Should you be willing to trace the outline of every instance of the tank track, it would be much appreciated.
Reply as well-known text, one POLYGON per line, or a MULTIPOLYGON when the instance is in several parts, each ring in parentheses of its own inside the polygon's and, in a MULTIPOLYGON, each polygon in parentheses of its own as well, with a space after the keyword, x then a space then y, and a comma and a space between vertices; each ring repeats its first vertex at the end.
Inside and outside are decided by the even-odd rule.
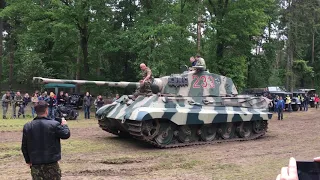
POLYGON ((164 149, 171 148, 176 148, 189 146, 200 145, 215 144, 227 142, 234 142, 243 141, 254 140, 259 138, 265 135, 266 132, 268 127, 268 121, 264 121, 265 125, 264 129, 262 132, 253 134, 249 137, 247 138, 242 138, 222 139, 216 139, 212 141, 201 141, 199 140, 195 142, 191 142, 183 143, 175 141, 173 144, 163 145, 159 144, 153 140, 152 140, 145 138, 142 132, 142 122, 140 121, 129 121, 131 122, 127 122, 129 128, 128 129, 131 136, 136 139, 139 140, 143 141, 154 146, 158 148, 164 149))
POLYGON ((109 127, 106 123, 104 119, 98 119, 98 123, 100 128, 105 131, 112 134, 119 136, 120 135, 119 132, 111 129, 109 127))

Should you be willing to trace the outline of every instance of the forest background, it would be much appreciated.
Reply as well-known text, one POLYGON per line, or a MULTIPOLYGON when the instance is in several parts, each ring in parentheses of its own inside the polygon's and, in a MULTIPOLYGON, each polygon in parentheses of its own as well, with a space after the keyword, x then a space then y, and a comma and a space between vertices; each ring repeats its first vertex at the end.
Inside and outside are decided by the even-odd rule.
MULTIPOLYGON (((205 60, 210 72, 227 76, 233 79, 239 91, 245 88, 254 88, 272 86, 285 86, 289 91, 299 88, 320 88, 320 0, 120 0, 0 0, 0 31, 3 32, 0 38, 0 90, 17 89, 32 90, 38 87, 32 83, 32 77, 37 76, 56 78, 116 81, 139 81, 139 64, 143 62, 150 66, 155 77, 178 73, 181 65, 190 65, 189 57, 200 53, 205 60)), ((89 85, 89 89, 100 93, 112 89, 102 88, 98 89, 89 85)))

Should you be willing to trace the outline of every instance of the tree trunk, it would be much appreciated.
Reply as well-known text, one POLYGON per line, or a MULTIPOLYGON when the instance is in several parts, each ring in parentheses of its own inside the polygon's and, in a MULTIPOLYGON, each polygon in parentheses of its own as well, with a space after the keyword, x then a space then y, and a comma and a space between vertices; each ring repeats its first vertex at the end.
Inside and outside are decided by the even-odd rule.
MULTIPOLYGON (((3 74, 2 69, 3 69, 2 65, 3 61, 2 62, 3 50, 3 34, 1 33, 0 36, 0 93, 2 90, 2 72, 3 74)), ((0 18, 0 32, 2 32, 3 32, 3 20, 4 19, 0 18)))
POLYGON ((184 62, 183 58, 183 54, 180 53, 182 52, 183 52, 181 44, 182 44, 183 34, 183 22, 182 24, 183 19, 182 15, 184 14, 184 8, 186 1, 184 0, 180 0, 180 14, 179 19, 180 33, 180 37, 178 41, 179 41, 179 53, 180 51, 179 63, 178 70, 182 64, 181 65, 181 61, 184 62))
POLYGON ((287 55, 286 72, 286 89, 288 90, 290 89, 291 81, 290 76, 292 75, 291 60, 291 50, 292 52, 291 45, 292 38, 291 35, 291 29, 290 29, 291 27, 289 22, 288 27, 288 32, 289 30, 288 34, 287 49, 287 55))
POLYGON ((290 66, 289 66, 291 74, 290 79, 291 77, 290 91, 292 94, 295 84, 294 77, 295 75, 292 68, 293 64, 293 48, 294 48, 292 43, 290 43, 290 48, 291 46, 290 51, 290 66))
MULTIPOLYGON (((314 53, 315 49, 314 45, 315 41, 315 33, 313 30, 312 35, 312 55, 311 59, 312 63, 312 67, 314 68, 314 53)), ((314 77, 312 77, 312 88, 314 88, 314 77)))
MULTIPOLYGON (((200 10, 200 8, 199 9, 198 7, 198 15, 197 30, 197 52, 200 53, 201 51, 201 31, 202 27, 201 29, 202 23, 202 14, 200 10)), ((199 0, 199 7, 200 7, 201 7, 202 3, 202 0, 199 0)))
POLYGON ((126 79, 130 79, 130 74, 125 72, 128 72, 129 68, 129 55, 127 51, 125 54, 124 66, 125 78, 126 79))
POLYGON ((13 68, 14 64, 14 41, 11 36, 11 40, 8 41, 10 41, 9 44, 10 42, 9 47, 9 65, 10 67, 9 70, 10 68, 9 73, 9 86, 12 87, 13 81, 13 70, 14 66, 13 68))
POLYGON ((287 86, 287 90, 291 90, 289 91, 293 92, 294 84, 294 77, 293 79, 294 73, 292 68, 293 64, 293 47, 294 49, 293 45, 292 40, 293 42, 291 31, 290 33, 290 29, 289 28, 288 39, 288 51, 287 58, 288 56, 287 63, 287 80, 286 82, 287 86))
MULTIPOLYGON (((82 47, 78 46, 78 53, 76 61, 76 80, 79 80, 80 78, 80 69, 81 65, 80 67, 81 57, 81 48, 82 47)), ((76 84, 76 90, 75 88, 76 93, 80 93, 80 85, 78 84, 76 84)))
MULTIPOLYGON (((292 24, 292 20, 293 19, 289 18, 288 23, 288 34, 287 55, 287 59, 286 76, 286 88, 292 92, 293 92, 294 81, 293 76, 292 66, 293 64, 293 49, 294 51, 293 42, 293 28, 291 22, 292 24)), ((288 8, 290 9, 292 1, 288 1, 288 8)))
POLYGON ((271 41, 271 28, 272 30, 271 24, 271 20, 269 20, 268 23, 268 43, 272 42, 271 41))
POLYGON ((89 32, 88 28, 89 20, 89 13, 88 2, 86 1, 80 1, 81 7, 83 12, 81 13, 84 13, 79 16, 77 27, 78 26, 80 38, 80 45, 82 50, 83 58, 83 74, 81 74, 81 78, 87 78, 89 74, 90 70, 89 72, 88 53, 88 48, 89 32))
POLYGON ((200 25, 201 21, 201 19, 202 18, 198 17, 197 32, 197 52, 200 53, 201 49, 201 23, 200 25))
MULTIPOLYGON (((1 31, 0 38, 0 92, 2 91, 2 87, 3 75, 3 65, 2 67, 3 61, 3 33, 2 33, 4 30, 4 22, 2 18, 0 18, 0 33, 1 31)), ((5 2, 4 0, 0 0, 0 8, 3 9, 5 8, 5 2)))
POLYGON ((98 63, 99 61, 97 68, 96 66, 97 70, 97 77, 100 78, 101 77, 101 73, 102 61, 102 55, 103 57, 102 53, 99 53, 98 56, 99 60, 98 63))
POLYGON ((84 27, 79 29, 80 31, 80 41, 83 57, 83 69, 84 67, 83 75, 88 75, 89 73, 88 55, 88 28, 87 23, 84 27))
MULTIPOLYGON (((216 53, 218 63, 222 66, 218 66, 219 73, 221 73, 221 75, 226 75, 224 68, 221 67, 223 67, 223 63, 224 49, 224 44, 223 40, 219 40, 222 41, 218 43, 216 53)), ((217 32, 217 36, 219 37, 218 35, 221 33, 217 32)))
MULTIPOLYGON (((227 42, 221 37, 221 30, 219 29, 217 29, 216 36, 217 42, 218 42, 216 50, 216 56, 218 64, 219 64, 218 69, 219 73, 222 75, 226 75, 226 72, 224 68, 221 67, 225 67, 224 64, 223 60, 224 56, 225 46, 227 42)), ((223 22, 224 16, 226 13, 228 6, 228 0, 225 0, 224 2, 221 0, 219 0, 217 3, 217 7, 218 7, 215 12, 217 26, 222 26, 223 22)))
POLYGON ((313 66, 314 62, 314 53, 315 49, 314 51, 315 46, 314 48, 315 38, 315 33, 313 30, 312 35, 312 58, 311 56, 312 64, 313 66))
POLYGON ((287 50, 287 56, 286 71, 286 88, 288 91, 289 88, 290 76, 289 72, 290 74, 290 67, 289 69, 290 65, 290 51, 289 53, 290 49, 288 45, 287 50))

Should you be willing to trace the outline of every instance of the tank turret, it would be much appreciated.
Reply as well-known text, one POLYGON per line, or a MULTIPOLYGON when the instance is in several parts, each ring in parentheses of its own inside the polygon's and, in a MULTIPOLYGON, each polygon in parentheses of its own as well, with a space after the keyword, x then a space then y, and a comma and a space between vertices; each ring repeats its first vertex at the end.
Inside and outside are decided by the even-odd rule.
MULTIPOLYGON (((188 71, 182 74, 175 74, 158 78, 154 78, 151 87, 153 93, 155 94, 159 93, 168 95, 173 96, 184 96, 203 97, 210 96, 215 97, 222 96, 233 96, 239 94, 233 82, 230 78, 205 71, 188 71)), ((138 82, 128 82, 120 81, 122 82, 99 81, 78 80, 58 79, 54 79, 39 77, 34 77, 33 80, 42 83, 58 83, 81 84, 92 84, 100 86, 121 87, 121 88, 132 87, 138 88, 141 84, 138 82)))

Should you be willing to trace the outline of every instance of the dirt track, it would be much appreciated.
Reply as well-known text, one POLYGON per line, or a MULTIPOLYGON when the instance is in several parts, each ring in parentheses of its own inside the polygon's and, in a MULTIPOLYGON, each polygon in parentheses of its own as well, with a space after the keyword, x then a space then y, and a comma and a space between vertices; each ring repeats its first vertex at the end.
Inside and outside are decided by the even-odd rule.
MULTIPOLYGON (((143 143, 130 139, 122 139, 109 134, 101 130, 93 120, 87 121, 82 120, 70 122, 72 137, 68 140, 63 142, 62 160, 60 163, 63 174, 63 179, 156 179, 257 179, 275 179, 282 166, 287 165, 288 161, 291 156, 295 157, 299 160, 310 160, 320 154, 319 150, 320 146, 319 138, 320 120, 318 113, 315 109, 310 109, 309 112, 301 112, 285 113, 284 120, 280 121, 276 120, 276 114, 274 114, 273 120, 269 122, 269 128, 266 137, 253 141, 225 143, 220 144, 196 146, 172 149, 156 149, 143 143)), ((21 130, 17 130, 26 122, 24 121, 19 125, 4 127, 3 122, 0 133, 0 173, 1 179, 31 179, 30 174, 30 170, 25 164, 20 151, 21 130), (10 130, 13 126, 16 130, 10 130)))

